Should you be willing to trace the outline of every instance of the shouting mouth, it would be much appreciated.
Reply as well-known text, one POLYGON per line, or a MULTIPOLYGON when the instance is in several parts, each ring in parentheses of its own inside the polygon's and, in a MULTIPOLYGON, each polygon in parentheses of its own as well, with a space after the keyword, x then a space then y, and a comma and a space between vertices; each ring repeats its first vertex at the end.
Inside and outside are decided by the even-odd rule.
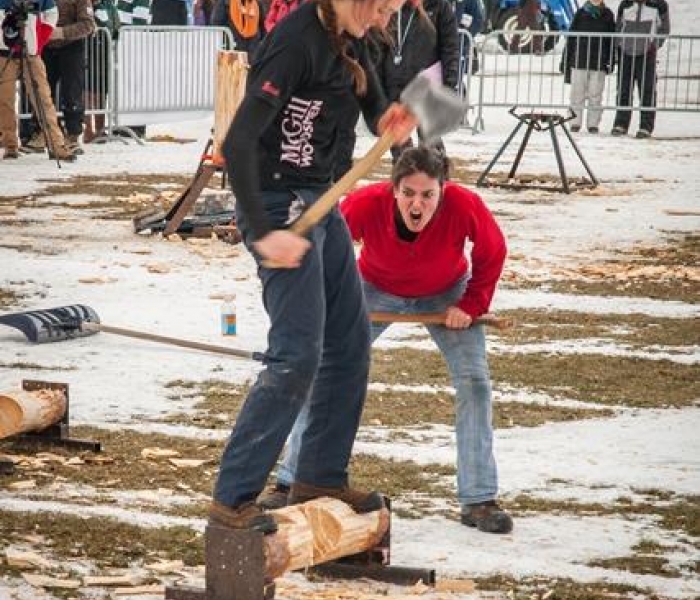
POLYGON ((414 228, 418 228, 421 224, 423 219, 423 212, 419 210, 410 210, 408 214, 410 223, 414 228))

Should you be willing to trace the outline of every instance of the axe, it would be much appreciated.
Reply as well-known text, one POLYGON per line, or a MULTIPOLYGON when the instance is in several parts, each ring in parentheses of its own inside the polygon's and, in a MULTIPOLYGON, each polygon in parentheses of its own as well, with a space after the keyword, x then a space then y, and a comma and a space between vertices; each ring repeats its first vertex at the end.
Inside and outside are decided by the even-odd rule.
MULTIPOLYGON (((459 127, 468 108, 456 92, 433 81, 425 74, 418 74, 401 93, 400 100, 417 118, 425 143, 430 143, 459 127)), ((391 131, 385 131, 368 152, 354 164, 352 168, 313 204, 290 226, 289 230, 301 236, 305 235, 321 220, 326 216, 345 194, 353 188, 357 182, 371 171, 385 153, 396 141, 391 131)), ((276 268, 274 261, 262 261, 263 267, 276 268)))

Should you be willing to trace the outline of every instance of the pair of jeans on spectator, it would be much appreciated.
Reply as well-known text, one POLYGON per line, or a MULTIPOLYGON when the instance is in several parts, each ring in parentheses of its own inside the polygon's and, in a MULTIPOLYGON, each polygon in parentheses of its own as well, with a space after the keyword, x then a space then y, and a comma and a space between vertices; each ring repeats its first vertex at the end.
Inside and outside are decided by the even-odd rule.
MULTIPOLYGON (((263 489, 302 407, 306 406, 305 430, 297 443, 296 474, 300 482, 323 487, 341 487, 347 484, 347 469, 366 394, 370 354, 369 323, 349 232, 337 207, 310 232, 312 246, 297 269, 272 269, 258 266, 263 288, 263 301, 271 321, 265 365, 240 412, 224 452, 214 493, 215 500, 229 506, 236 506, 254 499, 263 489)), ((323 189, 306 189, 293 192, 263 192, 263 203, 273 228, 281 228, 302 202, 307 206, 316 201, 323 189)), ((259 262, 260 257, 253 252, 251 235, 244 215, 238 213, 237 223, 246 244, 259 262)))
POLYGON ((629 55, 622 53, 620 57, 618 71, 617 103, 619 107, 614 120, 614 127, 622 128, 626 132, 630 125, 632 114, 631 107, 633 103, 634 90, 636 87, 640 100, 639 105, 642 109, 640 113, 640 128, 652 133, 655 125, 656 111, 656 83, 657 79, 656 66, 656 51, 650 51, 640 55, 629 55))
MULTIPOLYGON (((493 450, 492 405, 492 393, 490 375, 486 355, 486 343, 483 325, 477 325, 464 329, 449 329, 440 325, 426 325, 427 329, 446 360, 456 394, 456 410, 457 476, 458 498, 462 506, 479 503, 496 498, 498 490, 496 465, 493 450)), ((420 298, 403 298, 386 293, 366 281, 363 284, 368 310, 372 312, 414 313, 441 312, 454 305, 462 296, 468 281, 465 277, 444 294, 420 298)), ((305 406, 293 430, 285 457, 278 473, 278 483, 289 485, 299 476, 299 449, 308 417, 308 407, 305 406)), ((372 324, 372 342, 387 328, 388 324, 372 324)), ((431 396, 427 394, 422 398, 416 394, 416 401, 430 402, 431 396)))

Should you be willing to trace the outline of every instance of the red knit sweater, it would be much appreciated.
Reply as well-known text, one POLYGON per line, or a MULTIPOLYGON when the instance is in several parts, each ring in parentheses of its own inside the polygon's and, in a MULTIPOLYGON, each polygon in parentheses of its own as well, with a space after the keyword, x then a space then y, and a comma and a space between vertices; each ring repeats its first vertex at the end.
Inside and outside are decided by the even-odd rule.
POLYGON ((447 291, 463 276, 470 266, 465 251, 465 243, 471 242, 471 276, 465 294, 457 305, 473 318, 487 312, 505 261, 506 249, 504 237, 492 214, 478 195, 456 184, 447 182, 444 187, 443 197, 433 219, 412 243, 399 238, 394 221, 395 203, 392 184, 378 183, 361 188, 348 195, 340 206, 354 240, 363 242, 359 260, 359 269, 364 279, 385 292, 402 297, 414 298, 435 295, 447 291))

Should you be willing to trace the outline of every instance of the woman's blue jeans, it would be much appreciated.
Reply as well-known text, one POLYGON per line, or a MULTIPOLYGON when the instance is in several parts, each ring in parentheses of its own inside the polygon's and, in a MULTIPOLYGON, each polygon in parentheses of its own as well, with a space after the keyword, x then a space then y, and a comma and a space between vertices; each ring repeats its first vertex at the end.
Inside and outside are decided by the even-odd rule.
MULTIPOLYGON (((295 455, 296 480, 315 486, 336 487, 347 485, 347 469, 366 394, 370 354, 369 322, 350 235, 341 214, 335 209, 310 232, 312 246, 298 269, 269 269, 258 266, 263 288, 263 301, 271 322, 265 368, 259 375, 241 409, 223 454, 214 493, 215 500, 229 506, 236 506, 256 498, 263 489, 301 410, 305 406, 304 431, 297 436, 295 455)), ((264 193, 266 211, 275 228, 286 222, 297 198, 310 205, 318 198, 319 190, 299 190, 293 193, 264 193)), ((244 215, 237 215, 239 227, 248 248, 252 250, 249 230, 244 215)))
MULTIPOLYGON (((427 329, 447 362, 456 396, 457 485, 459 502, 463 506, 495 499, 498 491, 497 472, 493 449, 492 406, 492 388, 486 353, 485 334, 483 324, 459 330, 437 325, 426 325, 427 329)), ((453 305, 462 297, 467 282, 465 278, 448 291, 436 296, 417 298, 402 298, 384 292, 366 282, 362 282, 369 312, 417 313, 440 312, 453 305)), ((279 467, 278 482, 287 485, 294 481, 298 468, 299 445, 302 438, 308 413, 306 406, 294 427, 283 464, 279 467)), ((372 342, 387 328, 388 324, 372 324, 372 342)), ((416 401, 430 401, 430 395, 420 399, 417 395, 416 401)))

